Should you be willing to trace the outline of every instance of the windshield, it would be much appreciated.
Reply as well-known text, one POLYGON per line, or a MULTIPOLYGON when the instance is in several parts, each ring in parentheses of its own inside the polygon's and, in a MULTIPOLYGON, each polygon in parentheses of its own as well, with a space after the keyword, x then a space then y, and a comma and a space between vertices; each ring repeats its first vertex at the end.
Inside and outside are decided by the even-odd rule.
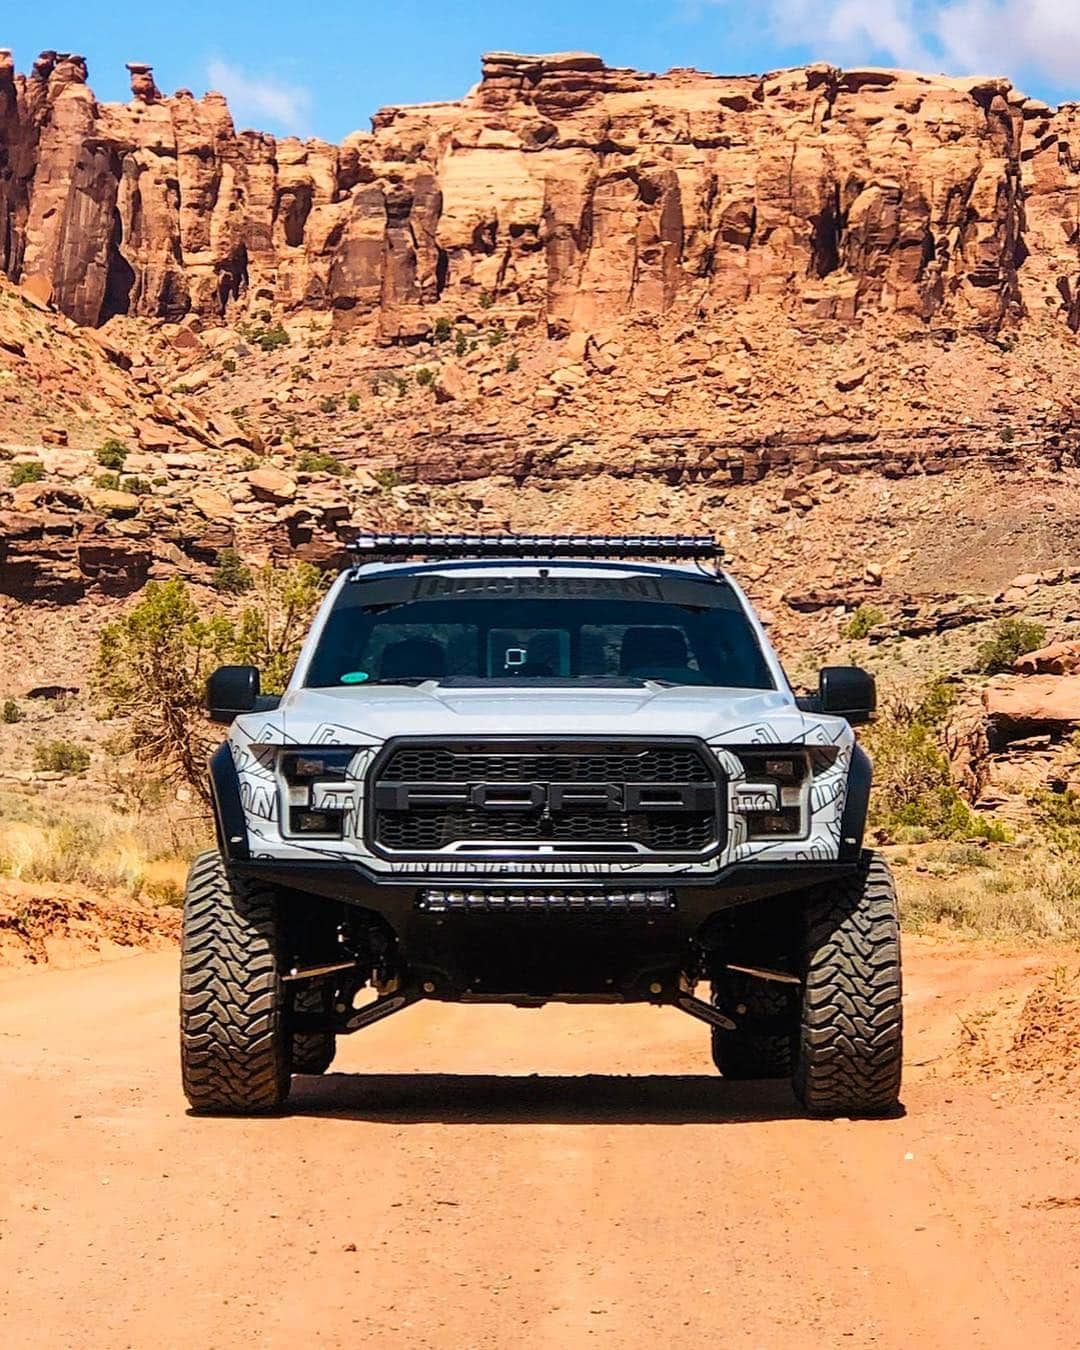
POLYGON ((749 620, 733 590, 724 582, 677 576, 507 576, 498 574, 440 575, 426 573, 357 580, 342 589, 325 625, 305 678, 307 687, 418 683, 428 680, 457 684, 516 682, 555 685, 586 682, 639 684, 647 680, 670 684, 770 689, 775 685, 749 620))

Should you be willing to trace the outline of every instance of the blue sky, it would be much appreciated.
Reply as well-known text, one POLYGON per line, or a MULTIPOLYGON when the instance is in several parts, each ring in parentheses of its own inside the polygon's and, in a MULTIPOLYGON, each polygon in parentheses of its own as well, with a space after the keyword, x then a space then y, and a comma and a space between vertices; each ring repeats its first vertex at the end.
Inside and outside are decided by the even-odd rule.
POLYGON ((0 46, 11 47, 23 71, 42 48, 79 51, 89 59, 91 83, 101 99, 127 98, 126 61, 150 61, 163 90, 217 88, 228 94, 238 125, 335 139, 367 124, 372 111, 386 103, 460 97, 477 79, 483 50, 553 51, 573 49, 597 52, 610 63, 657 71, 681 64, 727 73, 759 71, 809 60, 891 64, 962 73, 1007 73, 1029 93, 1053 102, 1080 97, 1080 0, 535 0, 527 4, 493 0, 396 0, 317 3, 180 0, 174 5, 116 0, 111 4, 46 1, 43 5, 8 5, 0 23, 0 46))

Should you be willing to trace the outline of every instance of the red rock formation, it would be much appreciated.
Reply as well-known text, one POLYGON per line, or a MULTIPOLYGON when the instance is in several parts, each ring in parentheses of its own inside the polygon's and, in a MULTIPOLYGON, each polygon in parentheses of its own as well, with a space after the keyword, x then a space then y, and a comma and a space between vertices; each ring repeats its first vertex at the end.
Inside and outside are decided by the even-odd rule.
POLYGON ((459 102, 386 109, 340 147, 236 131, 220 95, 160 97, 149 65, 131 63, 133 102, 120 106, 95 103, 81 58, 47 52, 24 78, 0 52, 0 266, 82 324, 95 324, 118 312, 175 319, 190 311, 213 316, 235 305, 332 308, 344 324, 375 322, 385 340, 406 340, 429 330, 440 305, 451 316, 496 302, 515 320, 545 323, 551 332, 589 331, 622 315, 649 317, 682 305, 690 316, 764 295, 810 317, 849 319, 868 311, 896 312, 925 322, 993 329, 1025 307, 1052 308, 1080 328, 1080 260, 1075 229, 1080 183, 1075 104, 1053 111, 999 80, 946 79, 896 71, 812 66, 759 77, 727 78, 681 69, 659 76, 605 67, 597 56, 489 54, 479 86, 459 102))

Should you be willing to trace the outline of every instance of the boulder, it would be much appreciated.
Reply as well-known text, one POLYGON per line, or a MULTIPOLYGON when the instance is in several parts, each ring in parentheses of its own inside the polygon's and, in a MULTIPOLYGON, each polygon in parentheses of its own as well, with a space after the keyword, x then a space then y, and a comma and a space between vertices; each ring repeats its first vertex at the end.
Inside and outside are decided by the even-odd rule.
POLYGON ((277 504, 291 502, 296 496, 297 486, 295 480, 282 471, 270 465, 266 465, 251 471, 246 476, 246 481, 256 499, 277 504))
POLYGON ((1080 672, 1080 640, 1053 644, 1020 657, 1011 668, 1017 673, 1027 675, 1067 675, 1080 672))
POLYGON ((1035 675, 1026 677, 1005 677, 989 686, 983 693, 982 699, 986 714, 991 745, 1007 743, 1046 731, 1063 734, 1080 724, 1080 675, 1035 675))

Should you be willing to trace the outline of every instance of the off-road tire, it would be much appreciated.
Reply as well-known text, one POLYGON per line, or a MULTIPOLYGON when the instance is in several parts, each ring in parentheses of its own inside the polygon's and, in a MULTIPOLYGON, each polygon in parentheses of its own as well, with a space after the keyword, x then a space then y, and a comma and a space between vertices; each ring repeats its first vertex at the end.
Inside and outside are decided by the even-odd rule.
POLYGON ((790 986, 766 981, 736 972, 726 972, 722 981, 712 984, 712 1005, 738 1021, 744 1019, 751 1028, 756 1020, 776 1030, 732 1030, 712 1029, 712 1056, 715 1065, 725 1079, 735 1081, 791 1078, 795 1059, 793 1042, 797 1019, 797 1012, 790 986))
MULTIPOLYGON (((336 1035, 332 1032, 293 1032, 291 1039, 290 1065, 292 1073, 315 1076, 324 1074, 333 1062, 336 1052, 336 1035)), ((333 996, 333 990, 324 982, 311 985, 301 989, 294 995, 292 1007, 295 1013, 308 1014, 329 1014, 333 996)))
POLYGON ((805 982, 793 1080, 795 1094, 810 1114, 826 1116, 868 1116, 888 1114, 895 1109, 901 1088, 902 1022, 900 939, 895 885, 886 862, 878 853, 866 853, 858 873, 811 899, 805 914, 805 982))
POLYGON ((202 1113, 245 1114, 270 1111, 284 1103, 289 1091, 289 1044, 278 956, 278 897, 274 889, 233 875, 216 850, 199 855, 192 865, 185 894, 182 939, 181 1004, 181 1056, 183 1089, 194 1111, 202 1113))

